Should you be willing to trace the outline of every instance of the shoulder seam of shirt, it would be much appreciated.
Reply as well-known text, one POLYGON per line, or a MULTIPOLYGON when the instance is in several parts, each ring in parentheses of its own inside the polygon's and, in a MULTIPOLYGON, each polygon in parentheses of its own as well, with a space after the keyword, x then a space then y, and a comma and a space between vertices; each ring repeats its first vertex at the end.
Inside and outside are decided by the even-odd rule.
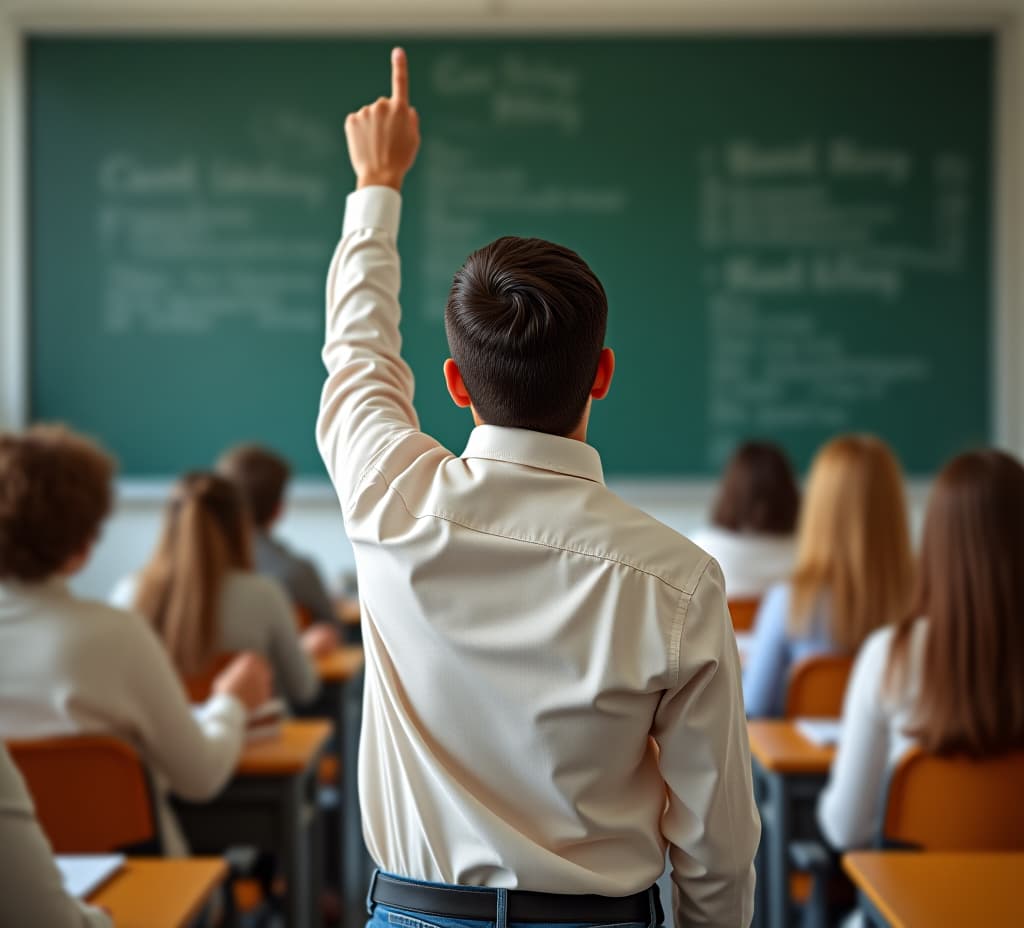
POLYGON ((432 511, 419 514, 414 513, 401 493, 379 468, 373 467, 390 491, 394 492, 401 502, 406 511, 413 519, 436 518, 480 534, 517 541, 526 544, 530 544, 601 560, 611 563, 615 563, 653 578, 684 596, 692 596, 693 591, 688 591, 659 574, 635 564, 613 556, 566 545, 557 545, 531 538, 488 530, 467 523, 444 511, 432 511))
POLYGON ((360 489, 366 480, 371 470, 380 476, 388 487, 392 486, 385 474, 375 465, 377 461, 396 444, 406 438, 411 434, 424 434, 415 429, 411 428, 407 430, 403 430, 375 452, 361 470, 353 485, 352 491, 344 505, 344 509, 346 513, 350 511, 355 507, 360 489))

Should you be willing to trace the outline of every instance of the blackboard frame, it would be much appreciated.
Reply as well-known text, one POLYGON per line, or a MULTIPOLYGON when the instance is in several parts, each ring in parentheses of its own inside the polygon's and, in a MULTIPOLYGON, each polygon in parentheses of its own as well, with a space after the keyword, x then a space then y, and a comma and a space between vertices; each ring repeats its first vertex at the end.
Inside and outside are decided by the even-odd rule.
MULTIPOLYGON (((25 44, 31 36, 64 33, 126 37, 133 35, 301 36, 312 33, 383 35, 393 26, 404 34, 445 35, 577 35, 582 31, 570 22, 553 22, 540 14, 511 17, 469 17, 458 23, 402 18, 400 23, 385 16, 367 17, 342 29, 327 15, 304 20, 302 29, 271 15, 241 23, 228 11, 219 11, 214 3, 205 17, 167 14, 157 22, 120 12, 112 18, 89 14, 46 16, 44 4, 38 4, 30 14, 0 16, 0 80, 6 91, 0 116, 0 136, 8 141, 0 159, 0 253, 4 260, 0 284, 0 427, 21 427, 28 419, 28 382, 27 321, 29 301, 26 269, 28 258, 25 183, 31 158, 25 139, 26 113, 25 44)), ((628 23, 612 16, 589 22, 585 34, 701 34, 752 35, 822 34, 909 35, 934 32, 984 32, 994 37, 996 66, 993 165, 993 306, 991 387, 993 436, 995 443, 1020 451, 1024 443, 1024 379, 1013 359, 1024 356, 1024 287, 1009 258, 1024 235, 1024 202, 997 193, 1021 190, 1021 158, 1013 156, 1024 149, 1024 127, 1018 114, 1024 93, 1020 49, 1024 43, 1024 23, 1009 8, 959 14, 904 14, 897 19, 876 14, 849 14, 839 18, 826 13, 770 16, 738 26, 725 9, 699 17, 655 11, 647 19, 632 14, 628 23)), ((121 482, 125 493, 136 499, 163 497, 168 481, 125 477, 121 482)), ((706 494, 712 482, 706 479, 630 480, 623 483, 706 494)), ((331 496, 325 480, 304 481, 298 491, 311 499, 331 496)))

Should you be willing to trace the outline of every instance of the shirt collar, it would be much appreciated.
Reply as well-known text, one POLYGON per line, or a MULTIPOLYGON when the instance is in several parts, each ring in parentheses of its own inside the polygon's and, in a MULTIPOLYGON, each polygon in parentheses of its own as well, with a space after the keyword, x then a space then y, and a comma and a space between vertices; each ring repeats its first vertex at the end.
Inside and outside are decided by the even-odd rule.
POLYGON ((54 575, 49 578, 39 581, 30 582, 13 579, 0 580, 0 599, 11 599, 34 595, 50 593, 65 596, 70 595, 68 584, 66 579, 58 575, 54 575))
POLYGON ((462 455, 462 459, 479 458, 513 463, 585 479, 604 484, 602 465, 598 451, 588 444, 572 439, 529 430, 482 425, 474 428, 462 455))

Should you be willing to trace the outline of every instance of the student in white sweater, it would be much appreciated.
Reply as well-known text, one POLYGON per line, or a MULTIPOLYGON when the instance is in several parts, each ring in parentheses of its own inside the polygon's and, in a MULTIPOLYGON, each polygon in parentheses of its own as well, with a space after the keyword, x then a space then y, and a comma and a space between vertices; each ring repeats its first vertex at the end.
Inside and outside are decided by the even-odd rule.
POLYGON ((1024 746, 1024 468, 1016 459, 999 451, 979 451, 957 457, 939 474, 930 499, 922 539, 916 618, 873 633, 860 652, 846 694, 840 740, 828 787, 821 797, 817 816, 824 835, 837 851, 870 845, 876 836, 888 773, 908 748, 917 744, 932 752, 965 752, 981 758, 1024 746))
MULTIPOLYGON (((321 650, 323 629, 314 627, 300 638, 294 610, 281 586, 253 571, 251 522, 240 493, 232 482, 214 473, 196 472, 183 476, 174 488, 166 513, 163 532, 151 560, 138 576, 122 580, 111 597, 115 604, 131 607, 149 619, 179 672, 186 676, 204 673, 222 654, 249 651, 262 655, 271 664, 278 692, 292 705, 305 705, 315 697, 320 684, 310 657, 321 650)), ((337 640, 328 630, 328 648, 337 640)))
POLYGON ((113 928, 113 923, 107 914, 68 895, 64 888, 61 876, 54 862, 50 846, 36 819, 32 801, 24 782, 4 746, 0 743, 0 928, 23 928, 27 926, 44 926, 48 928, 113 928))
POLYGON ((725 469, 711 513, 710 525, 693 533, 692 540, 719 561, 725 579, 727 596, 731 599, 758 599, 772 586, 789 578, 796 558, 795 533, 800 501, 799 492, 789 460, 779 447, 769 442, 747 441, 737 448, 725 469))
MULTIPOLYGON (((159 786, 190 800, 208 799, 220 790, 234 769, 243 746, 246 711, 266 701, 270 691, 270 673, 264 662, 252 655, 242 655, 215 680, 212 699, 193 713, 180 682, 160 643, 142 617, 74 596, 65 581, 83 567, 111 505, 113 462, 98 446, 59 427, 35 427, 22 434, 0 435, 0 739, 44 738, 81 733, 103 733, 121 737, 137 749, 159 786)), ((185 844, 161 795, 158 814, 166 852, 183 853, 185 844)))

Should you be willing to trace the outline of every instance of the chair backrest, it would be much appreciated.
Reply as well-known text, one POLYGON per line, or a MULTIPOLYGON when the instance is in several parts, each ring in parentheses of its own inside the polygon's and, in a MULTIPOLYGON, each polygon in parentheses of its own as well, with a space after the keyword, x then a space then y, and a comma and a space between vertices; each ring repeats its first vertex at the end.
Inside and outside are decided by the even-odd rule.
POLYGON ((913 846, 924 850, 941 852, 1024 851, 1024 750, 980 760, 962 756, 937 756, 916 748, 908 752, 894 769, 890 777, 879 843, 884 847, 913 846))
POLYGON ((122 741, 106 735, 83 735, 7 742, 10 753, 25 780, 34 802, 38 819, 55 852, 61 854, 126 852, 160 854, 161 847, 149 777, 136 752, 122 741))
POLYGON ((852 669, 853 659, 849 657, 823 655, 808 658, 796 664, 791 671, 786 693, 785 718, 807 717, 837 718, 841 716, 843 701, 849 676, 852 669))
POLYGON ((753 630, 754 620, 761 601, 757 598, 745 598, 741 599, 729 599, 728 604, 735 632, 747 632, 753 630))
POLYGON ((182 675, 182 680, 191 703, 202 703, 210 698, 214 681, 221 672, 235 657, 235 653, 223 653, 215 658, 204 670, 195 674, 182 675))
POLYGON ((294 606, 296 623, 299 633, 303 632, 313 624, 313 616, 309 609, 301 605, 294 606))

